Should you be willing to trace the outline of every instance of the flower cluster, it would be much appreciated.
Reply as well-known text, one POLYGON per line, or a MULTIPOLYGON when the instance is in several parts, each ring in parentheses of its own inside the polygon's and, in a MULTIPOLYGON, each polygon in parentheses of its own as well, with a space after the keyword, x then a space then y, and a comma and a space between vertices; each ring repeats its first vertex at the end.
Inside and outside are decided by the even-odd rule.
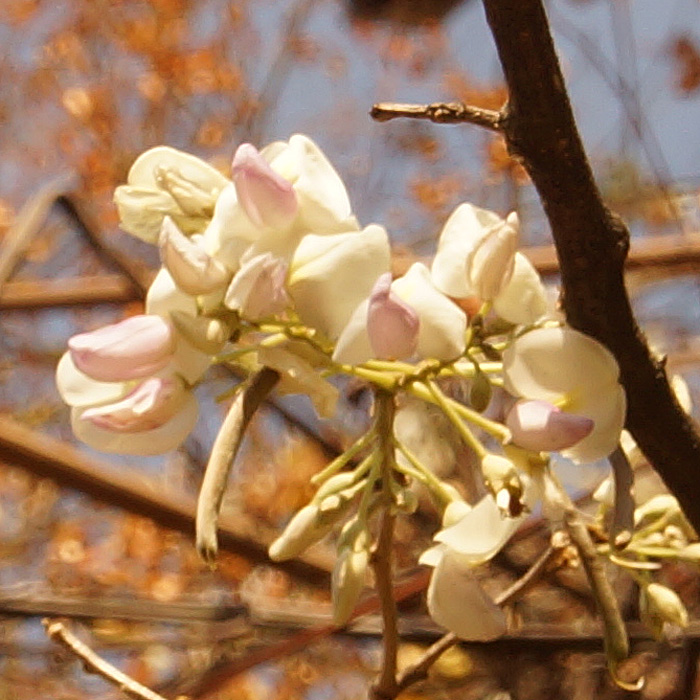
POLYGON ((543 477, 549 452, 558 452, 580 464, 604 458, 617 446, 626 408, 615 358, 596 341, 548 317, 547 295, 534 267, 518 250, 519 220, 514 213, 504 218, 468 203, 460 205, 445 223, 431 267, 416 262, 402 277, 391 277, 389 235, 379 224, 362 227, 354 217, 344 184, 319 148, 308 137, 297 135, 259 150, 247 143, 236 150, 229 178, 193 156, 165 147, 152 148, 137 159, 115 197, 124 230, 158 247, 162 265, 147 294, 145 314, 72 338, 56 372, 60 392, 72 409, 73 430, 80 439, 102 451, 149 454, 173 449, 187 436, 198 416, 192 390, 213 360, 240 366, 251 372, 267 366, 279 374, 278 391, 308 393, 322 417, 334 414, 337 389, 327 378, 340 373, 364 379, 375 391, 374 422, 369 432, 313 479, 319 488, 312 501, 295 516, 269 552, 275 560, 296 556, 343 521, 332 594, 338 623, 347 621, 363 588, 373 534, 371 522, 381 508, 410 513, 418 503, 411 484, 423 483, 444 511, 438 545, 424 554, 423 562, 435 568, 428 596, 434 619, 466 638, 487 639, 504 631, 504 616, 473 579, 471 568, 495 556, 538 497, 547 500, 543 477), (441 412, 480 463, 488 495, 472 508, 409 448, 394 418, 398 395, 425 402, 441 412), (444 378, 455 378, 469 385, 469 401, 458 401, 443 390, 444 378), (482 613, 467 620, 457 586, 482 613))

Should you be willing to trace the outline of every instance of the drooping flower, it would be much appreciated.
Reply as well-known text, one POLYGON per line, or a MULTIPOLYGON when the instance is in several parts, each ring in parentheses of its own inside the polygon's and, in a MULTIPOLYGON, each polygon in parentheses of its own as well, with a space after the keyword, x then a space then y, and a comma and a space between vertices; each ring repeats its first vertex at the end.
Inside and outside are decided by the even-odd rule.
MULTIPOLYGON (((415 312, 419 320, 417 353, 420 357, 447 360, 455 359, 463 352, 465 344, 466 316, 456 305, 447 298, 433 285, 428 269, 422 263, 415 263, 404 276, 393 281, 390 291, 415 312)), ((338 340, 333 357, 338 363, 359 364, 376 356, 369 336, 368 323, 369 299, 365 299, 354 311, 338 340)))
POLYGON ((594 339, 567 327, 546 327, 533 330, 521 336, 503 353, 503 366, 505 389, 515 396, 546 402, 565 412, 592 420, 595 425, 588 436, 561 451, 563 455, 579 463, 591 462, 608 456, 618 444, 625 416, 626 402, 624 391, 619 382, 619 368, 612 354, 594 339))
POLYGON ((547 293, 537 272, 527 257, 520 252, 516 252, 514 260, 514 267, 510 279, 493 299, 493 310, 501 318, 517 325, 528 325, 534 323, 546 315, 548 311, 547 293))
POLYGON ((282 312, 290 302, 285 286, 285 282, 287 271, 287 264, 280 258, 276 258, 270 253, 265 253, 253 257, 245 262, 237 272, 227 290, 224 302, 227 307, 240 312, 243 317, 254 320, 268 315, 282 312))

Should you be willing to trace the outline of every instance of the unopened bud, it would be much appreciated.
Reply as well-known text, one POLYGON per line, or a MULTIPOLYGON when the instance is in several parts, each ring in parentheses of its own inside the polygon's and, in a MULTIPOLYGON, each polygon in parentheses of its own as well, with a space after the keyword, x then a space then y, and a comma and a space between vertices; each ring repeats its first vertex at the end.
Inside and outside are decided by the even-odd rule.
POLYGON ((642 620, 650 629, 656 638, 663 637, 664 622, 684 628, 688 625, 688 614, 684 605, 676 593, 666 586, 656 583, 652 583, 640 590, 640 616, 642 620))
POLYGON ((274 561, 282 561, 296 557, 328 534, 343 512, 338 508, 323 511, 317 505, 309 504, 301 509, 290 521, 281 536, 272 543, 269 548, 269 556, 274 561))
POLYGON ((652 521, 664 516, 668 517, 669 519, 681 514, 681 510, 679 505, 677 499, 669 494, 660 494, 650 499, 635 510, 634 521, 637 526, 644 521, 652 521))
MULTIPOLYGON (((339 555, 332 576, 332 588, 333 620, 336 625, 341 626, 348 621, 355 607, 364 587, 369 559, 369 549, 359 541, 356 546, 344 548, 339 555)), ((361 536, 357 539, 362 540, 361 536)))
POLYGON ((391 290, 392 279, 391 272, 386 272, 379 277, 370 294, 367 316, 367 330, 372 350, 377 359, 397 360, 410 358, 417 349, 420 321, 417 312, 391 290))
POLYGON ((477 365, 477 370, 472 382, 470 390, 469 399, 472 408, 479 412, 483 412, 488 406, 490 402, 492 394, 492 388, 489 380, 485 373, 480 370, 477 365))

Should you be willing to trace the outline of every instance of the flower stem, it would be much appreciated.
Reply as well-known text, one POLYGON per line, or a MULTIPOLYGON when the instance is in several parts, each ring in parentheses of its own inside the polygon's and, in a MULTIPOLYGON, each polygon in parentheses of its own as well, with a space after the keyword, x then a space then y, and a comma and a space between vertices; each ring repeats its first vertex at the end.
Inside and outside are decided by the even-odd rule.
POLYGON ((393 574, 392 560, 395 517, 392 512, 392 501, 391 482, 395 465, 394 454, 393 425, 395 410, 394 395, 377 390, 375 394, 376 426, 379 442, 383 504, 379 534, 375 546, 372 559, 377 591, 380 600, 383 623, 383 661, 380 675, 372 689, 373 697, 377 699, 394 698, 397 692, 398 617, 392 582, 393 574))

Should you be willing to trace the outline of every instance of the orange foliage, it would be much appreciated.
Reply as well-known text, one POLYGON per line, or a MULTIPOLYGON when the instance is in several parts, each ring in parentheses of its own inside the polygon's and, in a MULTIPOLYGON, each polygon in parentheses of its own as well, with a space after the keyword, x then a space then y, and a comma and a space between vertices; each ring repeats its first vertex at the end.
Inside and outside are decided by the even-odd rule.
POLYGON ((697 90, 700 86, 700 53, 697 48, 695 43, 689 36, 680 36, 675 38, 672 45, 671 52, 676 62, 676 83, 681 92, 688 94, 697 90))

